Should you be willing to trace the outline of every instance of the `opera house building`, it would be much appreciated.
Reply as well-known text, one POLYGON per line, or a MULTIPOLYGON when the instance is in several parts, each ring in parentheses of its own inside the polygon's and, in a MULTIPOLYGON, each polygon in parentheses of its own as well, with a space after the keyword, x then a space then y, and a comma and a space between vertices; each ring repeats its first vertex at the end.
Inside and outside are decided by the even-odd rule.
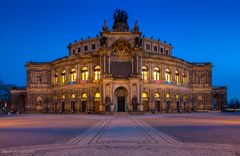
POLYGON ((116 10, 113 16, 114 20, 112 28, 109 28, 105 20, 100 34, 93 38, 82 39, 68 45, 69 55, 50 62, 28 62, 26 65, 27 84, 25 89, 15 89, 11 90, 11 100, 12 108, 20 112, 37 112, 60 113, 81 113, 129 112, 145 112, 160 113, 169 112, 209 111, 213 110, 220 111, 226 107, 227 101, 227 95, 226 87, 212 87, 212 70, 213 66, 210 62, 192 63, 187 61, 173 56, 173 49, 172 45, 164 41, 144 37, 139 29, 137 22, 130 28, 128 24, 128 16, 126 12, 121 10, 116 10))

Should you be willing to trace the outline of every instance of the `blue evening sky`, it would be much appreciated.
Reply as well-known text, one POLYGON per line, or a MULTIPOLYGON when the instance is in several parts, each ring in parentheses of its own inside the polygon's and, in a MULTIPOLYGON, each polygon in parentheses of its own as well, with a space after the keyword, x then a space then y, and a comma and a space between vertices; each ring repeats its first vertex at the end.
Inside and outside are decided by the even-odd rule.
POLYGON ((125 9, 129 15, 129 24, 132 29, 135 20, 138 20, 140 29, 147 38, 152 36, 156 39, 166 40, 174 46, 173 55, 191 62, 212 62, 214 66, 213 69, 213 85, 219 86, 224 85, 228 87, 228 100, 233 97, 240 97, 240 59, 240 1, 236 0, 151 0, 98 0, 86 0, 82 1, 78 0, 0 0, 0 58, 1 63, 0 70, 0 78, 5 83, 15 84, 19 86, 26 86, 26 73, 24 65, 29 61, 50 61, 67 55, 68 53, 66 46, 71 42, 85 38, 89 36, 93 37, 97 35, 102 27, 105 18, 109 27, 111 27, 113 22, 112 14, 116 8, 125 9))

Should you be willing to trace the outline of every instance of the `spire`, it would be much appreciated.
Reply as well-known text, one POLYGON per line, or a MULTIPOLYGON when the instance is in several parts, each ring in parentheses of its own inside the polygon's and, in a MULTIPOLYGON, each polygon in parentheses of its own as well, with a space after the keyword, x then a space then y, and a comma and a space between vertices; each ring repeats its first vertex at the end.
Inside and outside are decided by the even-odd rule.
POLYGON ((108 31, 109 30, 107 25, 106 20, 104 20, 103 31, 108 31))
POLYGON ((138 20, 137 22, 136 20, 133 30, 135 32, 139 32, 138 20))

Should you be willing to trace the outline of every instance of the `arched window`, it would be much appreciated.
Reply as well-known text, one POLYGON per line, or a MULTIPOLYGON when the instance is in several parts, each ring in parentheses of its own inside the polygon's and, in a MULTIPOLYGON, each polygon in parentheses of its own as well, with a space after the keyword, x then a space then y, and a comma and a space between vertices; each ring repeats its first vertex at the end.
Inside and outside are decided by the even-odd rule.
POLYGON ((178 85, 180 82, 180 76, 179 71, 176 70, 175 73, 175 80, 178 85))
POLYGON ((70 72, 70 82, 75 82, 76 80, 76 68, 72 68, 70 72))
POLYGON ((154 98, 160 98, 160 94, 159 93, 155 93, 154 96, 154 98))
POLYGON ((83 93, 82 95, 82 99, 87 99, 87 93, 83 93))
POLYGON ((142 94, 142 98, 147 98, 148 96, 146 92, 143 92, 142 94))
POLYGON ((88 80, 88 68, 87 67, 83 67, 81 71, 82 80, 88 80))
POLYGON ((147 80, 148 78, 148 70, 146 66, 142 66, 142 78, 143 80, 147 80))
POLYGON ((94 80, 100 80, 100 66, 95 66, 94 71, 94 80))
POLYGON ((188 81, 187 75, 184 71, 183 76, 183 82, 185 85, 188 81))
POLYGON ((166 98, 171 98, 171 94, 167 93, 166 96, 166 98))
POLYGON ((172 81, 172 77, 171 72, 168 68, 165 70, 165 81, 167 82, 171 82, 172 81))
POLYGON ((66 81, 66 70, 63 70, 61 74, 61 81, 63 85, 66 81))
POLYGON ((58 72, 56 71, 54 75, 54 84, 57 84, 58 82, 58 72))
POLYGON ((158 67, 155 67, 153 72, 153 76, 154 80, 160 80, 160 71, 158 67))
POLYGON ((98 99, 100 98, 100 93, 98 92, 95 94, 95 98, 98 99))
POLYGON ((71 94, 70 98, 75 99, 76 97, 77 96, 73 93, 74 94, 71 94))

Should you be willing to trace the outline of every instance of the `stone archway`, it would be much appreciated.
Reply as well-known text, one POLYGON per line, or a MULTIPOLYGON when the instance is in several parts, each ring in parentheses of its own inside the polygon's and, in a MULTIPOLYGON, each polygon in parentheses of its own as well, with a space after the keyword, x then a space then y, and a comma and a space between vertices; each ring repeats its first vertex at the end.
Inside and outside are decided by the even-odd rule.
POLYGON ((126 88, 124 87, 119 87, 115 89, 114 93, 114 97, 115 101, 114 100, 115 106, 115 111, 120 112, 126 112, 127 110, 127 109, 126 105, 128 92, 126 88))

